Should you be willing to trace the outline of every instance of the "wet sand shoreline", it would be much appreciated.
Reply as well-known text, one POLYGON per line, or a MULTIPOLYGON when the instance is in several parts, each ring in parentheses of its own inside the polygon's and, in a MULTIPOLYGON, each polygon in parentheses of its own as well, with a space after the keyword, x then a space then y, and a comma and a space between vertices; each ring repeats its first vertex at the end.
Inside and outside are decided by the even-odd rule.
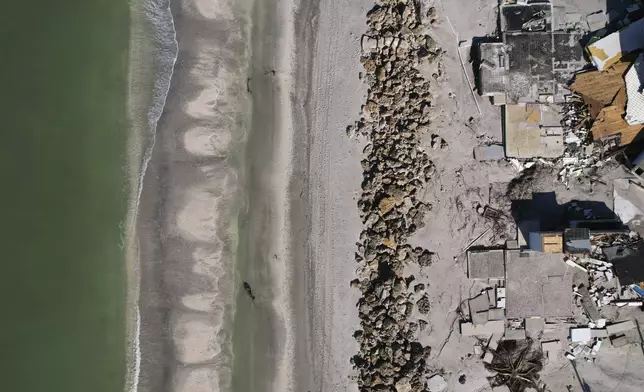
POLYGON ((232 156, 245 141, 249 106, 246 90, 248 4, 222 0, 215 9, 205 0, 183 0, 171 2, 179 49, 179 53, 164 112, 158 124, 156 145, 145 177, 137 227, 140 245, 141 287, 140 292, 142 361, 139 391, 207 391, 230 390, 232 357, 231 338, 235 285, 232 260, 235 254, 237 213, 240 196, 239 170, 232 156))
POLYGON ((138 225, 141 249, 142 372, 139 391, 330 391, 352 390, 350 358, 358 349, 351 335, 358 325, 355 303, 358 293, 350 289, 349 282, 353 277, 353 251, 361 229, 354 198, 361 182, 360 143, 346 137, 344 129, 359 111, 362 91, 357 77, 359 44, 357 38, 365 12, 363 4, 335 5, 328 1, 279 1, 247 3, 219 0, 215 10, 203 0, 182 0, 172 4, 180 50, 165 111, 159 123, 156 146, 145 181, 138 225), (256 298, 253 303, 241 287, 243 281, 250 283, 256 298))

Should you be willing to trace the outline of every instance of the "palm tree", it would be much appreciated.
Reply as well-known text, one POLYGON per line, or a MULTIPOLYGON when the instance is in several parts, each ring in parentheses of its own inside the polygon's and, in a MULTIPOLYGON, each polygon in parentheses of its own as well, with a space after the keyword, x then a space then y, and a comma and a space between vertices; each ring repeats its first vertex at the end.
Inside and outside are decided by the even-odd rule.
POLYGON ((543 355, 541 351, 532 349, 533 342, 529 339, 524 342, 514 341, 505 341, 501 342, 496 350, 487 349, 494 354, 493 362, 485 364, 486 369, 496 374, 489 378, 490 382, 493 387, 507 385, 511 392, 523 392, 529 387, 534 388, 540 392, 546 392, 545 386, 539 379, 539 373, 543 367, 543 355))

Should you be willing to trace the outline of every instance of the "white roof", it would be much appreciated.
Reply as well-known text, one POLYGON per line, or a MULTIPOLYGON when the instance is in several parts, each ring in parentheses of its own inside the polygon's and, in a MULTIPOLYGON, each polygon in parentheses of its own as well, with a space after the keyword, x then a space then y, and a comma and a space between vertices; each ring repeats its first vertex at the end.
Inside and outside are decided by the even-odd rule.
POLYGON ((594 65, 600 70, 604 70, 619 60, 625 54, 644 48, 644 19, 639 19, 619 31, 613 33, 587 46, 587 49, 594 65))
POLYGON ((644 123, 644 54, 639 54, 637 58, 626 73, 625 79, 627 99, 625 120, 631 125, 644 123))
POLYGON ((592 340, 591 332, 591 328, 571 328, 570 331, 570 336, 571 340, 573 343, 578 342, 582 343, 584 342, 588 342, 592 340))

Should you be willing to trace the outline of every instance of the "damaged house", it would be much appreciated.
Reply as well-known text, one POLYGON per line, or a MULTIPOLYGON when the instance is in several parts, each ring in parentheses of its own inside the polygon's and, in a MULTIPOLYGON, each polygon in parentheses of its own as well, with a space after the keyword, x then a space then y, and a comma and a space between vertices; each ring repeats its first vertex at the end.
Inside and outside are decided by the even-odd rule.
POLYGON ((621 147, 641 140, 644 127, 644 53, 644 9, 637 4, 626 8, 626 13, 612 21, 606 28, 601 28, 592 34, 585 49, 595 69, 577 74, 569 88, 573 92, 579 95, 588 106, 591 125, 590 131, 594 141, 608 147, 621 147))
POLYGON ((594 70, 577 74, 573 82, 570 86, 570 90, 581 96, 589 108, 589 115, 593 121, 590 131, 594 140, 603 144, 611 143, 617 146, 627 145, 641 138, 640 134, 644 127, 644 96, 642 92, 644 77, 644 56, 640 54, 623 58, 604 71, 594 70))
MULTIPOLYGON (((644 19, 632 20, 630 15, 627 14, 621 23, 624 27, 602 37, 597 35, 586 48, 590 59, 594 66, 600 71, 604 71, 619 61, 625 55, 639 51, 644 49, 644 19)), ((641 17, 640 13, 635 10, 634 14, 641 17)))
POLYGON ((506 157, 531 158, 537 157, 554 158, 561 156, 564 150, 563 132, 559 116, 562 103, 568 93, 567 86, 575 71, 583 67, 586 63, 579 41, 582 36, 582 31, 566 29, 566 15, 563 7, 556 7, 548 2, 534 2, 527 4, 503 4, 500 8, 501 35, 500 42, 488 42, 479 44, 478 49, 480 64, 478 72, 478 91, 485 96, 489 96, 495 105, 503 105, 505 150, 506 157))

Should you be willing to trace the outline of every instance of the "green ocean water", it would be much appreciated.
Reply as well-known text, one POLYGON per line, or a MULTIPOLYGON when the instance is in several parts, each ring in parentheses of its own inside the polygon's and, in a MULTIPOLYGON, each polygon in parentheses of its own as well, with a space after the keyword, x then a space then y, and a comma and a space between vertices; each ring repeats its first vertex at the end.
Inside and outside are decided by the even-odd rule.
POLYGON ((0 180, 0 390, 10 392, 114 392, 123 390, 125 366, 125 319, 126 273, 121 245, 122 228, 127 208, 128 184, 126 173, 128 48, 129 44, 129 3, 124 0, 69 0, 57 1, 31 0, 4 3, 0 18, 0 180))

